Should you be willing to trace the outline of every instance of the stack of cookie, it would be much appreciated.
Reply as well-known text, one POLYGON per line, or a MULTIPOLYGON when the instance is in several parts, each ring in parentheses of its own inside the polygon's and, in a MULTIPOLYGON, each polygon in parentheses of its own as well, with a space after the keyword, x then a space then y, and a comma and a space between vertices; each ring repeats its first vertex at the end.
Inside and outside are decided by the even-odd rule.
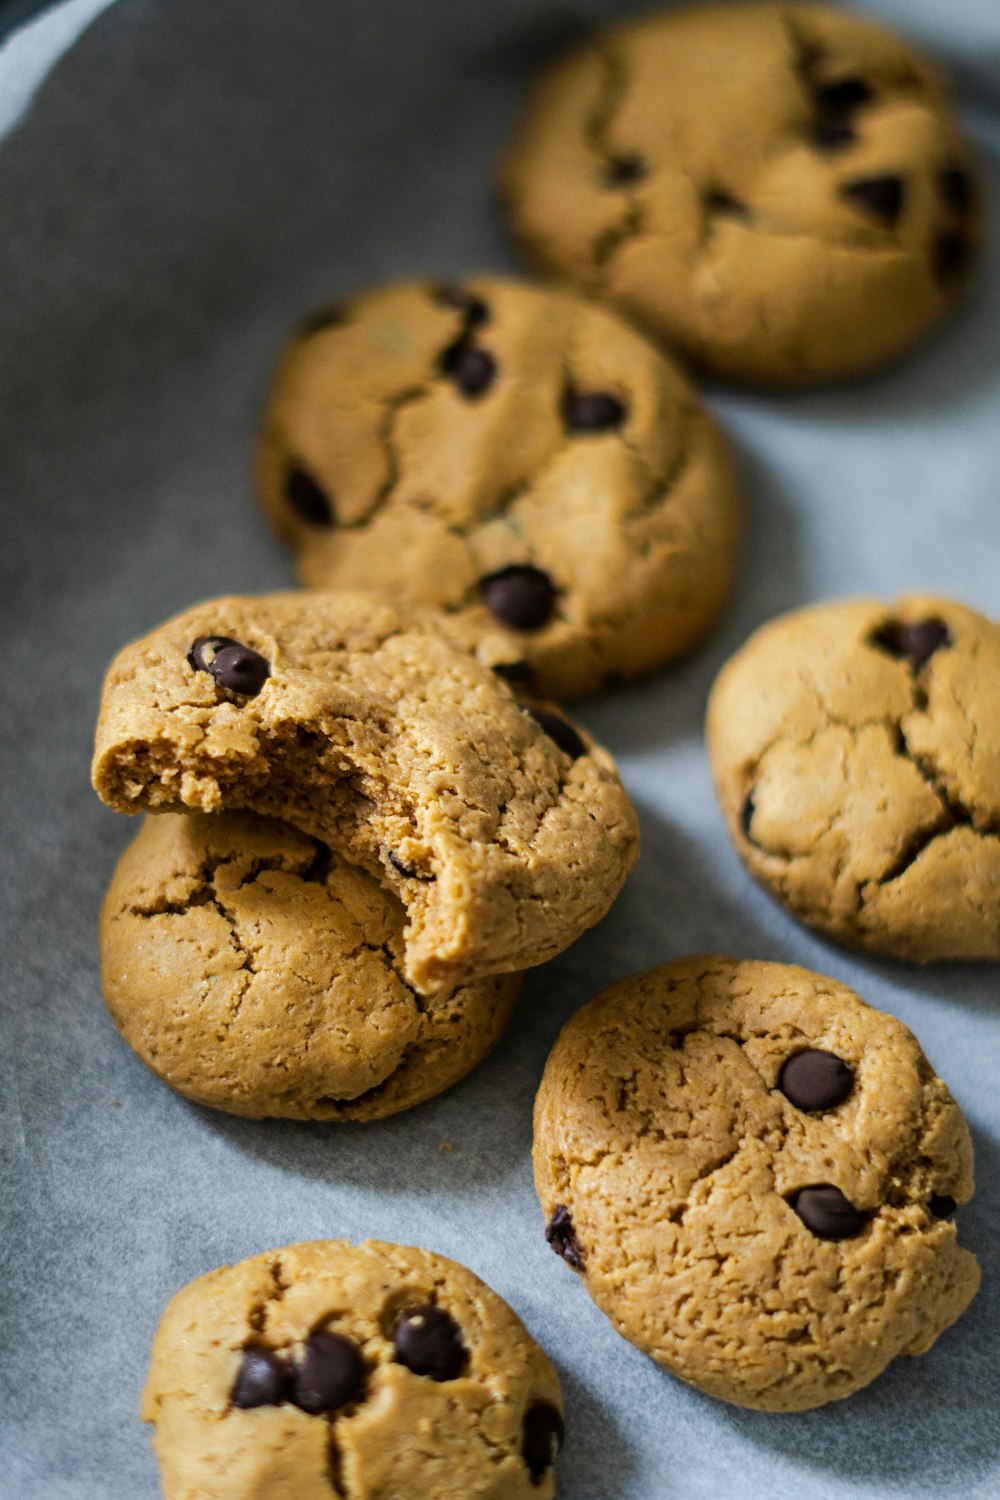
MULTIPOLYGON (((736 5, 646 19, 588 44, 544 80, 503 174, 512 226, 536 264, 576 289, 486 278, 393 285, 322 310, 296 331, 276 371, 257 454, 258 494, 275 528, 297 551, 305 592, 198 605, 122 651, 109 671, 97 734, 93 784, 114 809, 150 813, 114 876, 101 920, 105 997, 122 1034, 159 1077, 197 1102, 243 1115, 364 1122, 419 1104, 469 1072, 511 1020, 523 969, 548 961, 604 916, 638 854, 638 821, 611 758, 547 699, 564 700, 661 667, 699 642, 721 612, 737 565, 740 499, 726 444, 677 361, 751 383, 790 386, 869 371, 913 342, 955 299, 981 235, 970 166, 935 74, 894 37, 860 19, 804 6, 736 5)), ((972 1143, 958 1107, 906 1028, 833 980, 792 967, 703 955, 619 981, 571 1019, 548 1060, 535 1108, 535 1175, 549 1240, 622 1335, 707 1394, 764 1411, 802 1410, 851 1394, 900 1354, 925 1351, 973 1298, 979 1273, 952 1220, 972 1191, 972 1143)), ((551 1495, 564 1415, 555 1371, 507 1306, 461 1266, 399 1245, 322 1242, 276 1250, 203 1278, 173 1300, 158 1335, 143 1414, 155 1425, 167 1496, 203 1498, 551 1495)), ((918 598, 819 606, 767 626, 724 668, 709 702, 708 750, 727 826, 744 864, 793 914, 841 941, 911 960, 1000 957, 1000 720, 987 687, 1000 671, 1000 628, 949 600, 918 598)))

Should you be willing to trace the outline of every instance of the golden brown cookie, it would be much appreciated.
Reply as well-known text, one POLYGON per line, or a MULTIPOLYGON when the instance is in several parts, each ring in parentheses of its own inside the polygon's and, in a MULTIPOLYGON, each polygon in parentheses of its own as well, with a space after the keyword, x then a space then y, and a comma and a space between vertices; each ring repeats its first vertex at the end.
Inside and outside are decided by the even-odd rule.
POLYGON ((93 768, 94 785, 104 800, 119 811, 248 810, 281 819, 323 841, 397 894, 406 908, 404 974, 423 994, 540 963, 558 953, 606 912, 638 853, 638 821, 609 755, 551 711, 521 708, 504 681, 446 640, 431 622, 413 619, 368 595, 296 593, 211 601, 189 610, 118 653, 105 682, 93 768))
POLYGON ((618 982, 582 1008, 564 1028, 547 1062, 535 1109, 535 1178, 551 1246, 580 1274, 590 1295, 622 1335, 701 1391, 738 1405, 773 1411, 805 1410, 848 1395, 873 1380, 897 1355, 924 1353, 969 1304, 980 1281, 976 1258, 958 1245, 952 1214, 973 1192, 971 1139, 962 1114, 907 1028, 834 981, 796 967, 711 956, 684 959, 618 982))
POLYGON ((404 911, 399 901, 368 874, 336 857, 324 844, 281 823, 244 813, 149 816, 118 865, 101 913, 101 954, 105 1000, 122 1034, 147 1065, 174 1089, 202 1104, 243 1115, 332 1120, 372 1120, 404 1110, 437 1094, 468 1073, 497 1043, 516 1005, 521 975, 499 975, 421 998, 402 975, 404 911))
POLYGON ((631 22, 589 43, 543 79, 504 171, 503 184, 512 227, 535 264, 602 298, 712 372, 753 383, 795 385, 860 374, 883 364, 919 339, 956 301, 979 246, 981 226, 969 152, 950 114, 942 80, 897 36, 868 20, 837 10, 800 4, 693 7, 631 22))
POLYGON ((560 1386, 553 1366, 506 1303, 465 1267, 427 1251, 379 1242, 314 1241, 269 1252, 207 1274, 180 1291, 167 1306, 156 1339, 141 1414, 152 1425, 166 1500, 385 1500, 470 1500, 550 1500, 554 1492, 552 1465, 564 1437, 560 1386))
POLYGON ((708 747, 716 788, 732 840, 749 871, 801 920, 846 943, 914 961, 1000 959, 1000 626, 948 599, 915 596, 888 606, 868 600, 822 605, 782 617, 759 630, 722 670, 711 693, 707 724, 708 747))
POLYGON ((531 690, 559 698, 591 690, 610 677, 632 677, 678 656, 708 631, 726 598, 735 566, 739 527, 736 483, 724 441, 674 364, 615 316, 569 293, 478 276, 455 288, 422 283, 394 285, 351 300, 309 321, 285 351, 270 394, 257 463, 259 493, 274 526, 297 549, 303 582, 312 587, 369 588, 400 604, 437 609, 450 638, 531 690))

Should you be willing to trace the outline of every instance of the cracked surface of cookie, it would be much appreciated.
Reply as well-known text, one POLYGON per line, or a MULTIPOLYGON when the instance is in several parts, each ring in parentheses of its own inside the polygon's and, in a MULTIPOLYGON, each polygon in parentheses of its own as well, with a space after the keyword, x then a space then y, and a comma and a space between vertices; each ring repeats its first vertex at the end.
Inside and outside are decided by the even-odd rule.
POLYGON ((949 600, 914 595, 889 605, 867 600, 822 605, 782 617, 759 630, 722 670, 710 695, 706 736, 715 785, 731 838, 748 871, 801 920, 844 942, 917 962, 1000 959, 1000 712, 995 685, 1000 678, 1000 626, 949 600))
POLYGON ((632 677, 672 659, 693 645, 713 623, 728 593, 736 560, 739 527, 737 486, 723 438, 674 364, 613 314, 570 293, 474 277, 457 288, 415 283, 390 286, 341 304, 333 321, 310 320, 284 353, 269 399, 257 461, 259 495, 274 526, 297 549, 303 582, 312 587, 370 588, 401 604, 438 609, 447 633, 491 667, 516 672, 532 690, 559 698, 590 691, 609 677, 632 677))
POLYGON ((393 1496, 431 1500, 547 1500, 554 1494, 553 1463, 563 1438, 560 1384, 551 1363, 507 1304, 464 1266, 424 1250, 380 1242, 313 1241, 268 1252, 205 1275, 179 1292, 167 1306, 155 1339, 142 1408, 143 1419, 155 1426, 154 1438, 166 1500, 385 1500, 393 1496))
POLYGON ((146 1064, 169 1085, 199 1103, 246 1116, 365 1121, 398 1112, 435 1095, 468 1073, 496 1044, 516 1005, 520 975, 493 976, 426 998, 416 993, 402 975, 404 913, 400 902, 367 873, 334 856, 324 845, 286 825, 245 813, 149 816, 117 866, 100 919, 104 998, 123 1036, 146 1064))
POLYGON ((513 228, 533 263, 599 296, 708 370, 751 383, 795 385, 865 373, 905 350, 943 315, 960 294, 982 237, 970 152, 952 121, 942 81, 902 40, 866 19, 821 7, 764 4, 698 7, 632 22, 588 44, 543 78, 503 173, 503 189, 513 228))
POLYGON ((100 796, 119 811, 251 811, 278 818, 325 842, 397 893, 406 909, 404 975, 422 994, 544 962, 605 914, 638 853, 638 821, 608 753, 575 731, 556 743, 554 715, 548 729, 515 701, 507 684, 443 637, 432 622, 403 615, 369 595, 295 593, 211 601, 187 611, 120 652, 106 675, 92 777, 100 796))
POLYGON ((962 1114, 907 1028, 836 982, 798 967, 705 956, 680 960, 618 982, 582 1008, 563 1029, 547 1063, 535 1106, 534 1177, 553 1248, 579 1273, 590 1295, 622 1335, 707 1395, 770 1412, 805 1410, 848 1395, 873 1380, 897 1355, 924 1353, 969 1304, 980 1281, 976 1259, 958 1244, 952 1214, 973 1192, 971 1139, 962 1114), (789 1079, 789 1064, 823 1056, 828 1066, 789 1079), (819 1089, 833 1069, 847 1077, 848 1089, 819 1089))

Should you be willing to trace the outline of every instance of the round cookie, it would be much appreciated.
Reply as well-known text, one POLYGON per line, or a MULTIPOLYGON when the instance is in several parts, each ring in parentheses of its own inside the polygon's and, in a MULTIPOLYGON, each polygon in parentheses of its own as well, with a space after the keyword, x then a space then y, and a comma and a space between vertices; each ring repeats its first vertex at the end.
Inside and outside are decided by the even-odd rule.
POLYGON ((686 651, 710 628, 727 596, 736 562, 739 505, 735 478, 724 441, 674 364, 612 314, 567 292, 474 277, 457 288, 421 283, 394 285, 354 299, 309 321, 283 355, 269 399, 257 463, 259 493, 274 526, 297 549, 303 582, 312 587, 369 588, 398 603, 441 611, 448 635, 487 664, 540 694, 563 698, 650 670, 686 651))
POLYGON ((947 599, 915 596, 888 606, 868 600, 821 605, 780 618, 759 630, 722 670, 711 693, 706 736, 715 785, 731 837, 748 871, 799 919, 848 944, 913 961, 1000 959, 1000 712, 996 689, 1000 674, 1000 626, 947 599))
POLYGON ((366 1121, 402 1111, 442 1091, 470 1071, 497 1043, 516 1005, 520 975, 492 976, 424 999, 416 995, 402 975, 403 906, 370 875, 332 855, 328 847, 288 826, 249 814, 149 816, 118 865, 104 904, 100 926, 104 995, 112 1016, 126 1040, 158 1077, 194 1101, 240 1115, 366 1121))
POLYGON ((602 298, 705 368, 738 381, 790 386, 861 374, 888 361, 912 344, 946 312, 960 293, 979 246, 981 223, 969 152, 950 115, 942 82, 925 62, 892 33, 856 15, 802 4, 695 7, 638 20, 600 37, 561 63, 542 81, 503 174, 503 186, 512 226, 533 263, 602 298))
POLYGON ((546 1500, 554 1494, 552 1465, 563 1440, 562 1402, 558 1379, 551 1363, 507 1304, 465 1267, 427 1251, 379 1242, 314 1241, 268 1252, 205 1275, 179 1292, 166 1307, 155 1341, 142 1407, 143 1420, 155 1425, 154 1441, 167 1500, 316 1500, 370 1500, 403 1495, 409 1500, 546 1500))
POLYGON ((445 639, 430 620, 408 617, 368 594, 298 593, 210 601, 187 611, 121 651, 106 676, 93 765, 93 783, 103 799, 118 811, 250 811, 279 818, 323 841, 398 895, 406 909, 403 967, 406 981, 424 994, 541 963, 566 947, 608 910, 638 853, 638 823, 610 756, 551 710, 520 706, 503 680, 445 639))
POLYGON ((958 1245, 951 1215, 973 1193, 971 1140, 961 1113, 907 1028, 834 981, 796 967, 705 956, 677 961, 612 985, 569 1020, 549 1057, 535 1106, 534 1177, 552 1247, 580 1274, 591 1296, 621 1334, 681 1378, 723 1401, 768 1411, 801 1411, 850 1394, 874 1379, 898 1355, 924 1353, 969 1304, 980 1281, 975 1257, 958 1245))

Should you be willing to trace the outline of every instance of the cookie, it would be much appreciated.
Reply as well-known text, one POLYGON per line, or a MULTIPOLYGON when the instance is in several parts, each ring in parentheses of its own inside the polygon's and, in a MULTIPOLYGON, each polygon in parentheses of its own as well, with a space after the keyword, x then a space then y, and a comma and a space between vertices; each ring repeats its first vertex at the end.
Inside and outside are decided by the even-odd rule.
POLYGON ((323 1500, 405 1496, 409 1500, 544 1500, 554 1494, 553 1463, 563 1440, 562 1399, 552 1364, 507 1304, 465 1267, 424 1250, 377 1242, 315 1241, 268 1252, 207 1274, 180 1291, 166 1307, 155 1341, 142 1407, 143 1420, 153 1424, 165 1500, 323 1500))
POLYGON ((457 288, 416 283, 392 286, 355 299, 306 323, 281 360, 268 403, 257 466, 259 493, 275 528, 297 549, 303 581, 311 587, 369 588, 400 604, 440 610, 449 636, 489 666, 544 695, 563 698, 650 670, 686 651, 707 631, 723 606, 734 571, 738 534, 738 493, 725 443, 674 364, 613 315, 567 293, 475 277, 457 288))
POLYGON ((365 594, 297 594, 215 600, 189 610, 119 653, 106 679, 93 766, 94 785, 104 800, 119 811, 247 810, 281 819, 325 843, 396 893, 406 909, 403 972, 406 982, 424 994, 544 962, 606 913, 638 852, 637 819, 610 757, 551 710, 523 710, 503 680, 444 639, 431 622, 413 619, 365 594))
POLYGON ((366 1120, 384 1117, 426 1100, 462 1078, 494 1047, 510 1018, 520 989, 520 975, 493 976, 424 999, 415 993, 402 974, 404 912, 399 901, 367 873, 333 855, 327 846, 288 826, 249 814, 169 814, 147 818, 115 872, 100 919, 104 998, 124 1038, 150 1068, 170 1086, 199 1103, 241 1115, 331 1120, 366 1120))
POLYGON ((907 1028, 834 981, 796 967, 711 956, 684 959, 616 983, 583 1008, 565 1026, 547 1062, 535 1109, 534 1174, 551 1245, 575 1271, 620 1334, 705 1393, 738 1405, 771 1411, 801 1411, 849 1395, 875 1378, 897 1355, 924 1353, 970 1303, 979 1281, 977 1262, 957 1241, 952 1215, 972 1194, 972 1145, 962 1114, 907 1028))
POLYGON ((1000 958, 1000 713, 995 686, 1000 678, 1000 626, 949 600, 915 596, 888 606, 868 600, 821 605, 780 618, 759 630, 723 669, 711 693, 706 736, 716 789, 733 842, 747 869, 800 920, 845 943, 913 961, 1000 958))
POLYGON ((942 80, 898 37, 865 19, 816 6, 755 4, 691 8, 632 22, 586 45, 543 79, 504 171, 503 187, 512 226, 533 263, 602 298, 708 370, 739 381, 789 386, 858 375, 885 363, 916 341, 950 308, 962 290, 982 238, 978 196, 968 150, 951 117, 942 80))

